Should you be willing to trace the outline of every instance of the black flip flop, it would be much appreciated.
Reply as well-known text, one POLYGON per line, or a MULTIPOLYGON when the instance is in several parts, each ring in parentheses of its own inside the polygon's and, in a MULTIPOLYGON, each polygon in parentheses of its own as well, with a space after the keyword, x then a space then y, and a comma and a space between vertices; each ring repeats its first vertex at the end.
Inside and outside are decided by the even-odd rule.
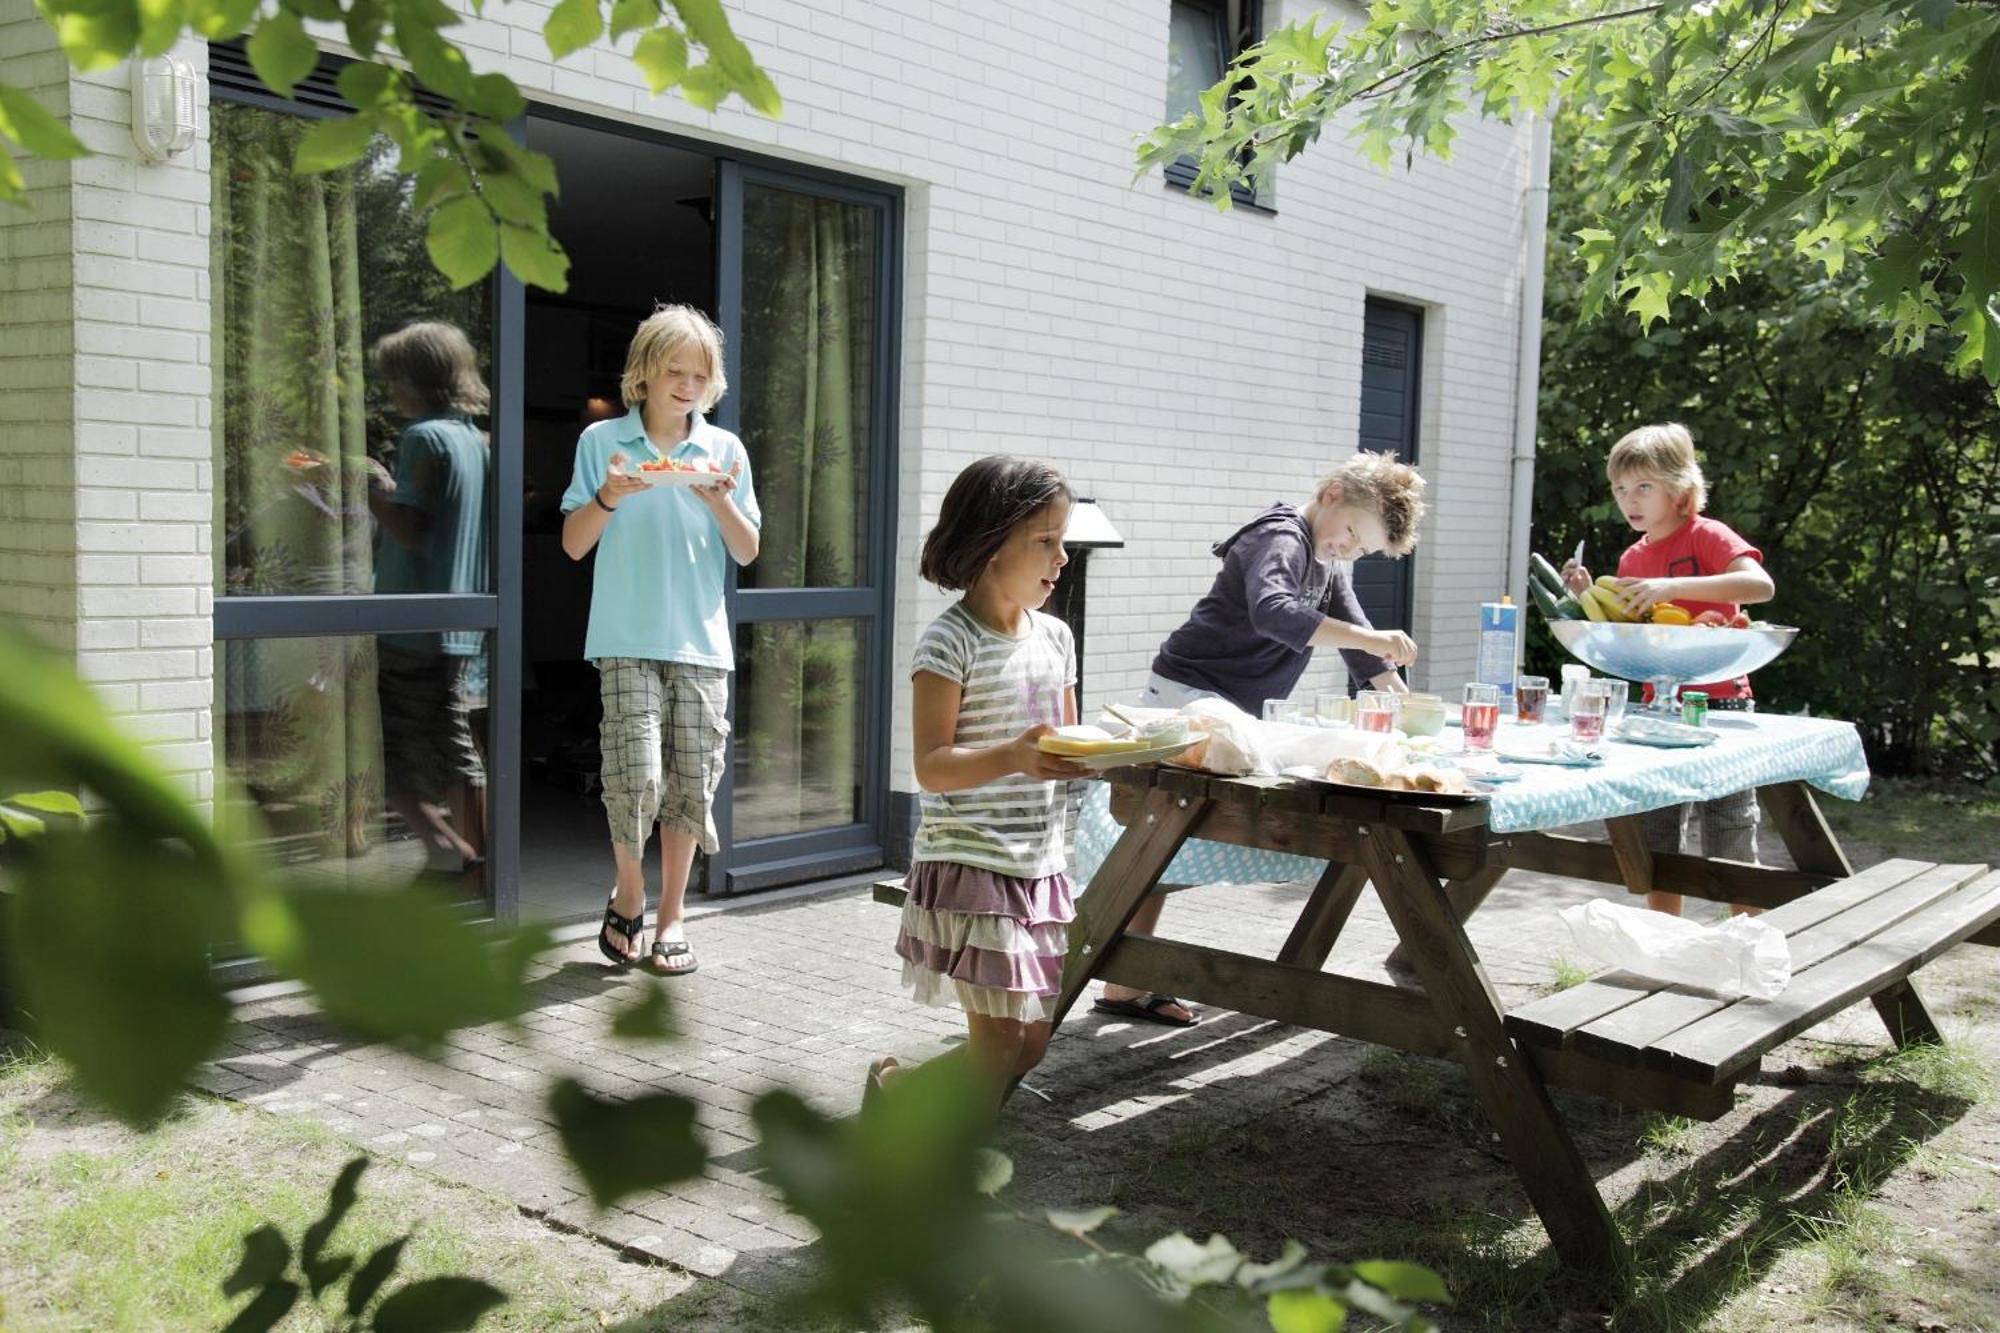
POLYGON ((1156 992, 1150 992, 1134 999, 1113 1000, 1100 997, 1093 1003, 1093 1011, 1175 1027, 1193 1027, 1200 1021, 1200 1013, 1191 1006, 1185 1006, 1193 1017, 1185 1021, 1167 1016, 1161 1012, 1165 1007, 1182 1003, 1174 996, 1156 992))
POLYGON ((606 928, 624 937, 631 946, 637 947, 639 936, 645 925, 645 914, 643 908, 636 916, 628 918, 617 913, 608 901, 604 918, 596 937, 601 953, 611 962, 620 966, 628 966, 639 960, 613 948, 605 937, 606 928))
POLYGON ((650 956, 664 960, 686 955, 689 960, 687 966, 675 968, 652 968, 655 973, 662 976, 682 976, 694 973, 699 969, 699 964, 686 941, 664 941, 656 938, 651 947, 650 956))

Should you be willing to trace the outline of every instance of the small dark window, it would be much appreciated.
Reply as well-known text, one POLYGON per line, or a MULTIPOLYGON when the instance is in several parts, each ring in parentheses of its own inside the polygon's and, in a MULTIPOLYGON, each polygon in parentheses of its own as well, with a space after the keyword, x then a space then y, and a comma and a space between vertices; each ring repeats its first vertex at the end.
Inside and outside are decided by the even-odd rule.
MULTIPOLYGON (((1169 58, 1164 117, 1169 124, 1198 109, 1200 95, 1224 77, 1230 61, 1260 38, 1256 15, 1260 0, 1171 0, 1169 58)), ((1170 185, 1191 190, 1197 170, 1194 158, 1188 156, 1168 165, 1164 173, 1170 185)), ((1269 207, 1269 199, 1260 199, 1258 190, 1245 183, 1232 186, 1232 200, 1239 205, 1269 207)))

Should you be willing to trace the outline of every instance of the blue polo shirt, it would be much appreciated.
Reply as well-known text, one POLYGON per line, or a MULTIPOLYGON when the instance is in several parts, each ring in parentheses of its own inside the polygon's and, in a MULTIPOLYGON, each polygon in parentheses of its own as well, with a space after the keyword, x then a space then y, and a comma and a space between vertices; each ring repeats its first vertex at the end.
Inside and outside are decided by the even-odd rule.
MULTIPOLYGON (((734 669, 735 660, 722 594, 730 557, 714 514, 686 487, 661 487, 625 496, 606 526, 598 544, 584 658, 594 661, 615 656, 734 669)), ((739 438, 694 414, 688 438, 663 454, 647 437, 638 407, 622 418, 593 423, 579 438, 571 482, 560 504, 565 514, 587 505, 604 482, 613 453, 624 452, 628 469, 647 459, 710 460, 724 473, 737 467, 735 501, 753 526, 762 527, 748 456, 739 438)))

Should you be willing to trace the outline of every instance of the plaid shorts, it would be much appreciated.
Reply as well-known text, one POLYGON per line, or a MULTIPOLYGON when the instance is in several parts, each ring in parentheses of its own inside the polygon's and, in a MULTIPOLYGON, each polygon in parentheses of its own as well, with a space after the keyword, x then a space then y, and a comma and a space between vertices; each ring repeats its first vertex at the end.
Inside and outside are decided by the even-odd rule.
POLYGON ((378 650, 378 688, 386 771, 391 786, 426 801, 441 801, 455 784, 483 788, 487 777, 473 715, 484 708, 475 677, 476 659, 464 656, 417 652, 382 643, 378 650))
POLYGON ((603 796, 612 842, 639 857, 656 821, 668 831, 695 835, 703 852, 713 855, 720 847, 712 816, 713 799, 724 769, 730 728, 727 717, 729 671, 723 668, 630 658, 599 658, 602 707, 600 730, 603 796))

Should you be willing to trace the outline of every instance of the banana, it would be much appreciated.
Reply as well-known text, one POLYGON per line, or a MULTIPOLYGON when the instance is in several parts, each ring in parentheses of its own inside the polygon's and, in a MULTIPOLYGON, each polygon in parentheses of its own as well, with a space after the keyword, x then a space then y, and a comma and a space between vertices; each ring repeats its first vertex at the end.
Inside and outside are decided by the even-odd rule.
POLYGON ((1584 589, 1576 595, 1576 599, 1589 621, 1604 622, 1610 618, 1597 600, 1599 589, 1593 586, 1584 589))

